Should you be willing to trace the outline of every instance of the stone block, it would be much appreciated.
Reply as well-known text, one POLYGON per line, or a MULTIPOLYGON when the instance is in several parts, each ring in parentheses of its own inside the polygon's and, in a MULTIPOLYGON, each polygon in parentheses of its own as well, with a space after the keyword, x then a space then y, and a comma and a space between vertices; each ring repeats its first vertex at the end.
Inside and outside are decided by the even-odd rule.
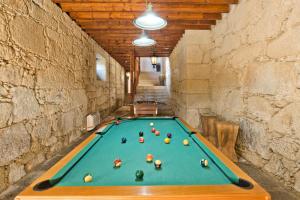
POLYGON ((270 130, 275 132, 280 133, 283 135, 289 135, 293 133, 291 132, 294 132, 296 137, 300 138, 300 126, 299 122, 300 118, 300 113, 296 112, 295 111, 300 109, 300 103, 293 103, 288 105, 275 114, 272 118, 269 123, 269 128, 270 130))
POLYGON ((186 58, 185 62, 188 63, 200 63, 198 64, 202 63, 203 58, 204 54, 204 50, 203 52, 200 45, 190 45, 186 47, 186 58))
MULTIPOLYGON (((25 170, 26 172, 30 172, 34 167, 45 161, 45 155, 42 153, 38 153, 40 154, 35 155, 34 159, 30 160, 25 166, 25 170)), ((52 145, 55 146, 57 145, 52 145)))
POLYGON ((182 78, 185 79, 210 79, 211 68, 210 65, 206 64, 193 64, 189 63, 185 65, 186 70, 182 78))
POLYGON ((2 191, 7 187, 6 178, 6 172, 4 167, 0 167, 0 195, 2 191))
POLYGON ((296 60, 296 58, 300 53, 300 46, 299 42, 300 38, 300 27, 298 26, 292 29, 289 29, 279 37, 271 42, 268 46, 267 51, 267 55, 273 58, 279 58, 289 56, 289 57, 294 56, 296 60))
POLYGON ((72 84, 71 80, 69 78, 69 72, 66 70, 57 66, 48 66, 47 69, 39 70, 37 72, 37 77, 36 86, 41 89, 57 88, 61 89, 63 85, 65 90, 66 89, 69 88, 72 84))
POLYGON ((44 30, 42 26, 34 21, 28 18, 25 18, 20 16, 16 16, 10 23, 10 33, 11 31, 12 40, 18 44, 19 46, 29 51, 31 51, 38 54, 42 56, 46 56, 46 47, 44 34, 44 30))
POLYGON ((0 36, 0 41, 6 41, 8 38, 8 34, 6 30, 6 20, 4 14, 5 13, 0 13, 0 34, 1 38, 0 36))
POLYGON ((9 183, 12 184, 16 182, 22 178, 22 177, 26 175, 26 173, 24 169, 24 165, 21 165, 14 163, 10 165, 9 170, 9 183))
POLYGON ((6 128, 0 130, 0 166, 6 165, 12 160, 22 155, 30 150, 30 136, 22 123, 18 123, 6 128))
POLYGON ((266 43, 255 43, 255 44, 244 46, 240 48, 232 53, 232 57, 229 62, 230 62, 233 67, 238 68, 241 66, 243 66, 248 63, 255 61, 260 55, 263 55, 263 53, 266 47, 266 43))
POLYGON ((240 79, 238 71, 234 71, 233 69, 225 69, 224 66, 220 65, 216 65, 212 66, 212 75, 211 83, 214 87, 223 88, 234 88, 239 87, 241 86, 240 79))
POLYGON ((267 130, 264 124, 248 119, 243 119, 240 124, 240 128, 241 130, 237 140, 239 145, 240 146, 251 151, 251 152, 255 152, 261 157, 265 159, 269 159, 271 154, 269 145, 269 141, 271 137, 267 132, 267 130))
POLYGON ((209 93, 205 94, 205 93, 201 94, 187 94, 185 95, 186 105, 189 108, 208 108, 210 107, 210 103, 211 101, 209 93))
POLYGON ((17 85, 21 84, 22 79, 22 75, 23 71, 20 67, 11 65, 12 64, 8 64, 4 66, 0 66, 0 81, 5 82, 6 82, 17 85))
POLYGON ((192 127, 197 128, 199 127, 200 123, 200 117, 198 109, 187 109, 186 113, 186 117, 183 119, 187 119, 186 120, 192 127))
POLYGON ((275 154, 273 154, 269 162, 264 166, 264 169, 269 172, 278 176, 281 176, 282 177, 286 170, 285 169, 281 161, 281 160, 280 156, 279 156, 275 154))
POLYGON ((0 118, 0 128, 2 128, 6 126, 11 116, 12 110, 12 105, 8 103, 0 103, 0 109, 1 113, 0 118))
POLYGON ((25 119, 31 119, 36 117, 40 114, 40 110, 39 105, 35 96, 34 92, 30 89, 24 88, 22 87, 18 87, 13 89, 13 100, 12 98, 13 104, 13 116, 14 122, 19 122, 25 119))
POLYGON ((272 151, 277 153, 287 158, 288 159, 292 160, 296 160, 296 154, 298 150, 298 146, 292 138, 279 138, 281 139, 275 138, 277 139, 273 139, 270 143, 270 147, 272 150, 272 151))
POLYGON ((203 79, 204 80, 192 79, 187 79, 189 80, 184 80, 182 83, 182 88, 180 88, 183 94, 184 93, 189 93, 187 94, 196 93, 208 93, 209 91, 209 80, 203 79))
POLYGON ((258 96, 252 96, 254 97, 249 97, 247 100, 247 107, 246 109, 249 116, 254 116, 265 121, 269 121, 275 112, 275 109, 273 108, 268 100, 258 96))
POLYGON ((0 44, 0 59, 6 60, 10 60, 13 59, 14 55, 14 51, 13 48, 12 48, 9 46, 0 44))
POLYGON ((51 121, 44 117, 45 118, 41 118, 37 119, 36 123, 31 133, 33 139, 36 140, 40 140, 49 139, 49 138, 51 134, 51 121))
POLYGON ((208 30, 186 30, 184 36, 185 39, 186 37, 186 45, 193 44, 200 44, 201 46, 210 45, 211 41, 211 32, 208 30))
POLYGON ((293 95, 295 88, 295 81, 296 75, 293 68, 292 64, 284 63, 269 62, 262 64, 253 64, 248 67, 245 76, 245 89, 251 93, 260 94, 275 95, 282 98, 285 97, 287 98, 293 95))
POLYGON ((300 193, 300 171, 296 173, 295 176, 295 182, 294 186, 295 190, 299 191, 300 193))
POLYGON ((62 130, 62 131, 67 133, 71 131, 75 128, 74 123, 75 117, 75 113, 74 111, 70 111, 65 113, 62 115, 62 117, 60 125, 60 130, 62 130))

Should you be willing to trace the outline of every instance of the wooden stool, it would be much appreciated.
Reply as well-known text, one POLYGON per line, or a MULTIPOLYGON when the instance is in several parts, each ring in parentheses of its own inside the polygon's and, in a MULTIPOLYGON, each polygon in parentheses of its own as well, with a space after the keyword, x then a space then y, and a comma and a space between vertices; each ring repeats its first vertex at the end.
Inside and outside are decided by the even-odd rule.
POLYGON ((216 127, 218 142, 218 148, 230 159, 235 162, 237 162, 238 161, 237 156, 235 150, 235 146, 237 137, 239 130, 239 125, 230 122, 222 121, 217 121, 216 123, 216 127))
POLYGON ((134 104, 134 115, 136 116, 149 115, 156 116, 158 113, 158 109, 157 104, 156 102, 152 103, 147 102, 145 103, 140 103, 134 104))
POLYGON ((217 117, 212 115, 210 116, 206 115, 208 116, 203 115, 202 117, 201 115, 202 130, 203 128, 204 137, 206 137, 206 139, 210 141, 213 145, 217 147, 218 141, 217 143, 217 138, 215 122, 217 121, 217 117))

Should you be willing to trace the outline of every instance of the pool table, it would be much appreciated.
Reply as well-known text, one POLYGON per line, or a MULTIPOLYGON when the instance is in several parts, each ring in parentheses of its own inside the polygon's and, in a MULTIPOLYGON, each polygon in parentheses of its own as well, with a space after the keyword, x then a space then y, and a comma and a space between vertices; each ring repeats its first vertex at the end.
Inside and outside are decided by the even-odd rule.
POLYGON ((267 200, 271 199, 270 195, 251 178, 206 140, 182 119, 175 117, 133 117, 131 118, 119 118, 119 124, 114 120, 103 125, 69 153, 16 197, 16 200, 43 199, 129 199, 203 199, 207 200, 220 199, 237 199, 252 200, 256 199, 267 200), (147 154, 153 154, 153 161, 158 159, 162 163, 160 169, 156 169, 153 162, 146 162, 147 154), (136 179, 136 170, 141 170, 145 173, 142 179, 136 179), (114 167, 114 159, 121 159, 123 164, 119 167, 114 167), (171 133, 170 143, 166 145, 164 141, 168 133, 171 133), (83 180, 87 173, 92 177, 91 183, 83 180), (160 131, 160 135, 156 135, 150 130, 154 127, 160 131), (202 158, 208 161, 208 167, 201 165, 202 158), (144 142, 140 144, 139 139, 141 130, 143 134, 144 142), (190 145, 184 145, 182 140, 188 140, 190 145), (126 142, 122 143, 121 138, 126 138, 126 142), (152 128, 149 123, 154 123, 152 128))

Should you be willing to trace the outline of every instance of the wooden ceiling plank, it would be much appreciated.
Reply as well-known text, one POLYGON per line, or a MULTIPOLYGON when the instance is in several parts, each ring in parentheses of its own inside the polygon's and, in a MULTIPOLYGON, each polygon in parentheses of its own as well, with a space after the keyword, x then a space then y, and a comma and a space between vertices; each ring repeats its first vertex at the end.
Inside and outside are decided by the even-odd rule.
MULTIPOLYGON (((145 3, 145 0, 51 0, 55 3, 145 3)), ((238 2, 238 0, 163 0, 165 4, 166 3, 180 3, 199 4, 222 4, 237 4, 238 2)), ((155 4, 156 3, 160 3, 163 1, 161 0, 151 0, 151 3, 155 4)))
MULTIPOLYGON (((66 12, 137 12, 141 13, 145 11, 145 3, 61 3, 60 5, 62 9, 66 12)), ((229 12, 229 5, 227 4, 209 5, 211 4, 201 5, 202 4, 196 5, 183 3, 179 4, 168 4, 160 2, 161 3, 153 3, 154 11, 160 14, 164 12, 170 13, 175 12, 190 12, 213 13, 225 13, 229 12)))

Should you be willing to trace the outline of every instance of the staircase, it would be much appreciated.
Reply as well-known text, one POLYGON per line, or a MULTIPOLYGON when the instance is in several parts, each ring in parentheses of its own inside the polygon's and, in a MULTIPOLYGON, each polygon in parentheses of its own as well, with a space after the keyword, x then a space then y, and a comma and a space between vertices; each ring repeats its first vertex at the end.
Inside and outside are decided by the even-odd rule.
POLYGON ((159 73, 153 72, 141 72, 139 78, 139 84, 138 84, 136 92, 134 102, 141 101, 156 101, 158 104, 158 114, 161 115, 169 115, 167 116, 173 115, 172 109, 170 105, 170 98, 168 88, 165 86, 159 86, 159 73))
POLYGON ((139 76, 139 86, 152 86, 159 85, 159 74, 161 73, 157 72, 141 72, 139 76))

